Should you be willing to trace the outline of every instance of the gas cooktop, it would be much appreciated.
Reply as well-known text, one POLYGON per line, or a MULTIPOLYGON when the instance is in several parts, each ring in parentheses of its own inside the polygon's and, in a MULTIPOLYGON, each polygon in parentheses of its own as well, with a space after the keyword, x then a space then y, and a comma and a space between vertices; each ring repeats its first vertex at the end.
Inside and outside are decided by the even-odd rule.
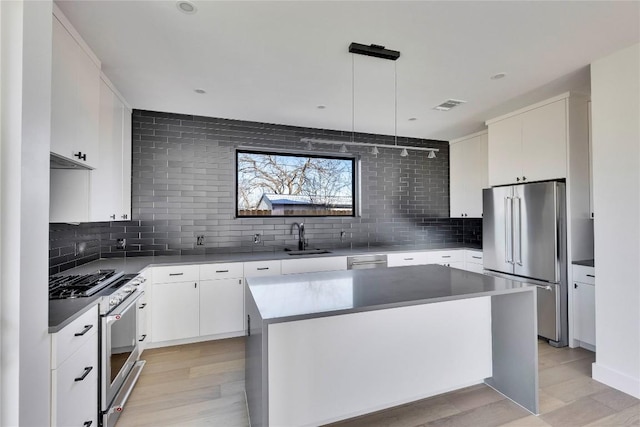
POLYGON ((114 270, 98 270, 97 272, 83 275, 58 275, 49 277, 49 299, 60 299, 88 297, 97 293, 122 276, 124 273, 118 273, 114 270))

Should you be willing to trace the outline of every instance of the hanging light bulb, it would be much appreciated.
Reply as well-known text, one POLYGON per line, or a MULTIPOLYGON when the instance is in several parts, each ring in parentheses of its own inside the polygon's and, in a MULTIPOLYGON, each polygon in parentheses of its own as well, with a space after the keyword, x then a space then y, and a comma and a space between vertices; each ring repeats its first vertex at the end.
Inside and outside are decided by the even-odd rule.
POLYGON ((400 154, 401 157, 406 157, 408 156, 408 152, 406 148, 403 148, 400 154))
POLYGON ((436 158, 436 156, 435 151, 430 151, 427 157, 427 158, 431 159, 436 158))
POLYGON ((377 146, 374 146, 371 151, 371 154, 377 156, 379 154, 379 150, 378 150, 377 146))
POLYGON ((347 148, 345 144, 342 144, 342 145, 339 150, 340 153, 346 153, 348 152, 347 148))

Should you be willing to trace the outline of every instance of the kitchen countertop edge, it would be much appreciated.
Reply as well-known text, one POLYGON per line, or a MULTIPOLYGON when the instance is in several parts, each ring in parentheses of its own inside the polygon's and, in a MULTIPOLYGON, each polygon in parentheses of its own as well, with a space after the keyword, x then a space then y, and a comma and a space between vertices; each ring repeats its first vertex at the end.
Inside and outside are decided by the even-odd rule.
MULTIPOLYGON (((190 265, 211 264, 229 262, 243 262, 260 261, 306 259, 325 257, 354 256, 368 254, 378 254, 400 252, 425 252, 443 250, 483 250, 481 248, 463 244, 436 244, 438 245, 404 247, 396 246, 386 246, 331 250, 331 253, 323 254, 312 254, 300 256, 288 256, 286 251, 272 252, 232 252, 225 254, 179 255, 113 258, 102 258, 65 271, 58 274, 86 274, 102 269, 113 269, 127 273, 138 273, 148 268, 160 266, 190 265)), ((97 297, 87 299, 55 300, 49 300, 49 333, 56 333, 99 302, 97 297)))

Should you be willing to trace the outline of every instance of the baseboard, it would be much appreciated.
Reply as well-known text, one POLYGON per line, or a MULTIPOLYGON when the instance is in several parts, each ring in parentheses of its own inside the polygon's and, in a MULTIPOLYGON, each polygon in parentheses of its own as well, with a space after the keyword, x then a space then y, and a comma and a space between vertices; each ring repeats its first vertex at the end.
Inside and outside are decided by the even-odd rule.
POLYGON ((636 398, 640 399, 640 379, 631 377, 594 362, 592 365, 592 377, 593 379, 618 390, 628 394, 636 398))
POLYGON ((245 335, 244 331, 240 331, 242 332, 237 332, 220 334, 203 336, 194 337, 190 338, 167 341, 158 342, 154 342, 148 343, 145 349, 149 349, 188 344, 196 343, 201 342, 215 340, 238 337, 245 335))

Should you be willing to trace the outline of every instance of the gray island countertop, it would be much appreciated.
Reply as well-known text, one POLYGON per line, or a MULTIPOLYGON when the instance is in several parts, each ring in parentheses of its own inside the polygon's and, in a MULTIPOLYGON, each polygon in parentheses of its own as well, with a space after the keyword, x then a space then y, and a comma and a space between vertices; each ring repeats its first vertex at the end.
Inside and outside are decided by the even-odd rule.
POLYGON ((447 267, 435 264, 419 266, 381 269, 337 271, 248 278, 247 285, 264 322, 271 323, 382 309, 517 292, 531 290, 530 286, 518 281, 510 280, 447 267))

